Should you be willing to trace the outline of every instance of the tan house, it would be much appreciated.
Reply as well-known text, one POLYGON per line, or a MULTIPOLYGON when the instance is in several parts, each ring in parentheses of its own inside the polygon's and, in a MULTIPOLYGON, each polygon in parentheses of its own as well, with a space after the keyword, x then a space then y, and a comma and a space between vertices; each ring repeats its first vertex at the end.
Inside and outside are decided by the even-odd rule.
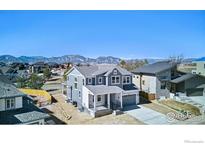
POLYGON ((205 57, 198 59, 193 62, 194 63, 196 64, 196 70, 193 70, 192 73, 194 74, 198 74, 204 76, 205 76, 205 57))

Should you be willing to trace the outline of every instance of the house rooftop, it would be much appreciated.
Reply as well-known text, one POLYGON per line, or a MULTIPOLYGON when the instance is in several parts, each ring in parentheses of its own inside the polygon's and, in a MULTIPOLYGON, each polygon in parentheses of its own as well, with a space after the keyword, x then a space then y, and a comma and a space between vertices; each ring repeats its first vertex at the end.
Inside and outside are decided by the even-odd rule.
POLYGON ((97 95, 111 93, 115 92, 116 93, 120 93, 124 91, 124 90, 126 91, 133 90, 137 90, 138 88, 133 84, 128 84, 130 85, 125 85, 124 84, 123 89, 117 86, 113 86, 99 85, 86 85, 85 87, 90 90, 93 94, 97 95))
POLYGON ((158 73, 172 68, 176 66, 178 64, 168 61, 159 61, 161 62, 157 62, 152 64, 145 65, 132 71, 134 73, 139 74, 143 73, 141 74, 154 74, 154 75, 158 73))
POLYGON ((175 79, 171 80, 172 83, 179 83, 192 78, 196 76, 197 76, 197 75, 189 73, 184 75, 183 75, 175 79))
POLYGON ((123 88, 122 90, 121 88, 117 86, 113 86, 99 85, 88 85, 84 87, 88 88, 93 94, 97 95, 111 93, 113 93, 113 90, 115 93, 119 93, 123 92, 123 88))
POLYGON ((14 85, 10 84, 7 82, 0 80, 0 98, 16 97, 21 96, 25 96, 25 94, 19 91, 14 85))
POLYGON ((76 66, 75 67, 78 71, 86 77, 94 76, 98 75, 103 74, 106 76, 114 70, 112 69, 116 69, 114 68, 118 69, 119 72, 123 75, 132 75, 132 73, 131 73, 125 69, 124 69, 119 66, 111 64, 98 64, 94 65, 90 65, 76 66))

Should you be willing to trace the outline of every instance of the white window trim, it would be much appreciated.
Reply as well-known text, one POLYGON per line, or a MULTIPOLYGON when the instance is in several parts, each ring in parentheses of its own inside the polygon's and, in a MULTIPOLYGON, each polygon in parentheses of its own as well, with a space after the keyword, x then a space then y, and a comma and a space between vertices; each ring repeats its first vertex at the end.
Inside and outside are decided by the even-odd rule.
POLYGON ((88 84, 92 84, 92 78, 88 78, 88 84), (90 81, 91 81, 91 82, 90 83, 90 81))
POLYGON ((115 68, 113 71, 114 76, 115 74, 116 76, 118 72, 115 68))
POLYGON ((130 84, 131 82, 131 77, 129 76, 123 76, 122 79, 122 83, 124 84, 130 84), (124 83, 124 78, 126 78, 126 82, 124 83), (129 78, 129 82, 127 82, 127 78, 129 78))
POLYGON ((97 102, 102 102, 102 98, 102 95, 97 95, 97 102), (98 97, 100 97, 101 99, 100 101, 98 101, 98 97))
POLYGON ((98 78, 98 83, 101 84, 102 84, 102 82, 103 78, 101 77, 98 78), (100 80, 101 78, 101 82, 100 80))
POLYGON ((120 84, 120 75, 116 76, 111 76, 111 83, 112 85, 119 84, 120 84), (112 78, 115 77, 115 82, 115 83, 112 82, 112 78), (119 82, 116 82, 117 81, 116 78, 119 77, 119 82))
POLYGON ((82 96, 80 89, 78 93, 79 97, 80 98, 81 98, 81 94, 82 96))
POLYGON ((8 110, 12 110, 16 108, 16 103, 15 98, 9 98, 5 99, 5 109, 8 110), (10 108, 7 108, 7 100, 9 100, 10 106, 10 108), (11 108, 11 100, 13 100, 14 106, 15 107, 11 108))
POLYGON ((78 90, 78 83, 76 81, 74 84, 74 90, 78 90), (77 87, 75 87, 75 84, 77 84, 77 87))
POLYGON ((78 79, 76 76, 74 79, 74 90, 78 90, 78 79), (75 84, 77 84, 77 87, 75 87, 75 84), (77 80, 77 81, 75 80, 76 78, 77 80))

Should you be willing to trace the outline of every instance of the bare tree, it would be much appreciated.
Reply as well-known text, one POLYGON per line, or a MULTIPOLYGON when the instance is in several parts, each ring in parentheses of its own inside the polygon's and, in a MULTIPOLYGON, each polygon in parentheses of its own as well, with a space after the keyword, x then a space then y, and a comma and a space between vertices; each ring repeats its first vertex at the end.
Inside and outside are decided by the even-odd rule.
POLYGON ((184 58, 183 54, 181 54, 177 56, 173 55, 175 56, 170 56, 169 59, 170 62, 179 63, 181 63, 184 59, 184 58))

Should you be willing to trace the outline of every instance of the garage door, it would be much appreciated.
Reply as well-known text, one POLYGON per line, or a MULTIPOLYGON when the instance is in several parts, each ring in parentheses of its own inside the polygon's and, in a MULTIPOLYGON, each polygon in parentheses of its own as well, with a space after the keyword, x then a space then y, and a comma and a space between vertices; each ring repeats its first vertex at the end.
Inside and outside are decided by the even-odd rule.
POLYGON ((127 95, 122 97, 123 101, 123 106, 127 106, 136 105, 136 95, 127 95))
POLYGON ((193 89, 188 89, 186 90, 187 96, 203 96, 203 90, 205 89, 201 88, 191 88, 193 89))

